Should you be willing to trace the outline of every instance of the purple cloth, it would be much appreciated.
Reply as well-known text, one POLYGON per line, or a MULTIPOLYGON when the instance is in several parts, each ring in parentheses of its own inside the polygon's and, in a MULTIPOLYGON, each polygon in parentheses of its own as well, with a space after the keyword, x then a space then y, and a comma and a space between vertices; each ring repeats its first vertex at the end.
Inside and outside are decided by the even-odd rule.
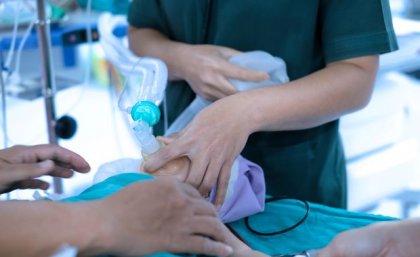
MULTIPOLYGON (((256 164, 240 156, 235 161, 237 165, 232 166, 230 182, 228 188, 229 193, 225 199, 225 201, 219 212, 220 219, 225 223, 231 222, 255 214, 264 210, 265 202, 265 182, 262 168, 256 164)), ((214 187, 210 195, 210 201, 213 202, 215 197, 215 189, 214 187)))

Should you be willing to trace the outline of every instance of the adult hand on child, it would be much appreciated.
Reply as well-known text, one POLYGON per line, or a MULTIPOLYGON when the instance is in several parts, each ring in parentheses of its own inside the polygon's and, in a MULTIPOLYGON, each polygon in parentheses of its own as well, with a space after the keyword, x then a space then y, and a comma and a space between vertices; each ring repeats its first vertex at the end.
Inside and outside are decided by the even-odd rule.
POLYGON ((18 145, 0 151, 0 193, 10 192, 15 189, 25 189, 32 188, 47 189, 50 184, 36 178, 40 176, 47 175, 58 177, 68 178, 72 176, 75 171, 84 173, 90 170, 89 164, 79 155, 71 151, 56 145, 47 145, 25 146, 18 145))
POLYGON ((175 139, 169 144, 163 147, 156 153, 145 163, 144 168, 151 171, 157 170, 170 161, 183 156, 188 157, 191 161, 191 167, 186 182, 199 189, 200 193, 205 196, 208 195, 214 185, 217 185, 217 189, 215 201, 215 205, 219 208, 223 203, 229 181, 232 164, 243 148, 249 135, 253 130, 253 122, 245 115, 247 106, 237 103, 236 94, 219 100, 206 108, 196 116, 189 126, 175 136, 175 139))
MULTIPOLYGON (((190 168, 190 161, 187 157, 183 156, 176 159, 170 161, 161 167, 156 170, 146 170, 144 166, 146 161, 145 159, 140 166, 140 171, 148 173, 155 176, 161 176, 170 177, 175 179, 181 182, 185 182, 188 176, 190 168)), ((164 146, 173 142, 174 138, 172 137, 164 137, 158 136, 157 139, 164 146)), ((147 159, 150 159, 150 155, 147 159)))
POLYGON ((107 253, 118 255, 131 256, 146 255, 157 252, 187 253, 204 254, 211 256, 229 256, 233 249, 225 244, 225 231, 223 225, 218 218, 214 206, 202 199, 199 193, 190 185, 166 178, 157 178, 153 180, 133 184, 113 195, 97 203, 94 215, 98 217, 105 229, 102 234, 107 238, 99 240, 108 247, 107 253))

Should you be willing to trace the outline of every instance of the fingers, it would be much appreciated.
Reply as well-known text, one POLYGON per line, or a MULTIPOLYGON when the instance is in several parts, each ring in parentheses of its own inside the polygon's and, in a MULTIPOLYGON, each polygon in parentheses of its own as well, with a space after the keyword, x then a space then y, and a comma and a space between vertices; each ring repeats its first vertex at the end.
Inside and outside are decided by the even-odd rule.
POLYGON ((14 187, 14 189, 38 189, 47 190, 49 187, 49 183, 46 182, 38 179, 27 179, 29 180, 24 180, 15 184, 14 187))
POLYGON ((201 85, 195 85, 196 90, 195 91, 197 94, 209 100, 215 100, 220 99, 233 94, 237 93, 238 91, 232 84, 228 79, 230 78, 239 80, 255 82, 261 82, 269 79, 268 73, 249 70, 232 64, 228 64, 228 66, 221 69, 220 73, 214 73, 205 77, 201 85))
POLYGON ((198 189, 202 195, 208 195, 216 183, 217 179, 219 175, 219 172, 221 168, 221 161, 219 160, 214 160, 214 161, 210 163, 207 170, 204 175, 204 178, 198 189))
POLYGON ((206 99, 212 101, 214 101, 220 99, 237 92, 236 90, 225 78, 216 76, 212 76, 211 81, 210 83, 205 83, 201 85, 202 90, 195 93, 206 99))
POLYGON ((210 72, 203 73, 200 80, 195 82, 190 83, 194 91, 199 95, 209 100, 216 100, 233 94, 237 92, 235 88, 227 79, 223 73, 225 72, 222 67, 214 70, 210 72))
POLYGON ((234 94, 238 92, 236 88, 230 83, 226 77, 222 76, 218 76, 213 79, 214 83, 218 85, 217 89, 219 90, 219 94, 223 95, 222 96, 222 97, 219 97, 219 99, 223 97, 226 96, 228 96, 234 94))
POLYGON ((205 158, 199 157, 195 157, 197 158, 192 158, 191 165, 191 169, 186 180, 186 183, 188 183, 196 188, 199 188, 204 178, 205 172, 207 170, 208 160, 204 157, 205 158))
POLYGON ((225 63, 217 72, 209 73, 203 77, 202 85, 197 87, 202 89, 198 93, 207 99, 213 100, 218 99, 237 93, 238 91, 231 83, 228 79, 230 78, 239 80, 255 82, 260 82, 269 79, 269 75, 265 72, 255 71, 246 69, 236 65, 229 63, 225 63))
POLYGON ((244 68, 241 67, 237 65, 231 64, 229 62, 228 66, 224 71, 224 75, 229 78, 241 80, 245 81, 260 82, 264 81, 268 79, 269 79, 269 75, 265 72, 251 70, 244 68))
POLYGON ((200 199, 194 199, 191 203, 194 209, 194 214, 197 215, 207 216, 218 217, 218 214, 215 208, 212 204, 200 197, 200 199))
POLYGON ((184 152, 182 146, 175 141, 170 145, 165 146, 163 147, 157 152, 151 155, 147 161, 145 162, 143 167, 146 172, 151 173, 152 173, 162 167, 168 162, 184 155, 184 152))
POLYGON ((225 162, 219 174, 217 185, 217 189, 215 201, 215 205, 217 209, 220 209, 224 202, 227 190, 227 188, 229 184, 230 176, 231 172, 232 162, 225 162))
POLYGON ((56 165, 53 172, 52 172, 48 174, 49 176, 65 178, 69 178, 73 176, 74 175, 74 171, 70 169, 64 168, 56 165))
POLYGON ((182 189, 187 195, 191 197, 200 199, 202 198, 199 192, 192 186, 188 184, 184 183, 179 183, 179 184, 182 189))
POLYGON ((53 160, 62 166, 66 168, 70 168, 76 171, 84 173, 88 172, 90 169, 90 167, 86 160, 79 155, 69 150, 64 148, 57 145, 39 145, 31 147, 31 152, 36 155, 36 160, 53 160))
POLYGON ((8 172, 2 175, 3 179, 1 180, 5 183, 13 183, 46 175, 54 171, 55 166, 54 162, 50 160, 46 160, 38 163, 22 164, 7 164, 7 168, 8 172))
POLYGON ((224 59, 228 60, 232 57, 240 54, 243 52, 230 48, 226 47, 219 47, 219 50, 221 55, 224 59))
POLYGON ((192 219, 191 219, 189 228, 191 234, 205 236, 210 238, 213 240, 221 242, 226 242, 226 240, 227 236, 225 232, 224 225, 217 217, 205 216, 197 216, 192 219))
POLYGON ((156 139, 166 145, 167 145, 173 142, 179 137, 180 133, 181 132, 176 132, 166 137, 161 136, 157 136, 156 139))
POLYGON ((46 175, 57 177, 67 178, 71 177, 74 173, 72 170, 58 166, 54 162, 50 160, 46 160, 41 162, 36 163, 22 164, 7 164, 7 174, 5 173, 2 180, 6 183, 13 183, 46 175))
POLYGON ((179 244, 174 247, 178 248, 173 251, 180 253, 187 252, 195 254, 202 254, 210 256, 216 256, 225 257, 230 256, 233 252, 233 248, 226 244, 212 240, 212 239, 198 235, 194 236, 191 236, 185 239, 182 244, 179 244))

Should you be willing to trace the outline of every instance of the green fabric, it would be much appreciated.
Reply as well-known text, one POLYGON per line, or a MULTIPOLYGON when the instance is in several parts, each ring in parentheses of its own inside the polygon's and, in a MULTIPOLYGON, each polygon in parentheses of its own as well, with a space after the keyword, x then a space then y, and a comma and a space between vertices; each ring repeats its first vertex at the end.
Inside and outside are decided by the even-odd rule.
MULTIPOLYGON (((244 220, 240 220, 230 224, 252 248, 270 255, 287 254, 296 253, 312 249, 319 249, 325 246, 339 233, 351 229, 362 227, 376 222, 394 220, 394 218, 376 215, 365 214, 346 211, 342 209, 334 208, 312 203, 309 203, 310 207, 309 215, 302 225, 284 234, 272 236, 259 236, 252 233, 246 228, 244 220)), ((301 219, 305 213, 306 208, 301 202, 294 200, 282 200, 266 204, 265 212, 252 216, 249 220, 251 227, 260 232, 271 232, 280 230, 291 226, 301 219)))
MULTIPOLYGON (((252 248, 263 252, 270 255, 295 253, 311 249, 318 249, 326 245, 334 236, 343 231, 368 225, 375 222, 393 220, 393 218, 381 216, 350 212, 341 209, 333 208, 317 204, 310 203, 310 210, 307 219, 298 227, 291 231, 281 235, 271 236, 258 236, 249 231, 246 227, 243 219, 229 224, 252 248)), ((263 232, 268 232, 277 231, 289 227, 294 224, 304 216, 306 210, 301 202, 293 200, 282 200, 268 203, 264 212, 250 217, 250 223, 253 228, 263 232)), ((79 195, 62 200, 65 202, 72 202, 89 201, 103 198, 114 193, 131 184, 134 183, 152 179, 152 176, 138 173, 126 173, 111 177, 104 181, 94 185, 84 191, 79 195)), ((166 253, 159 253, 151 256, 158 257, 173 256, 172 254, 166 253)))
MULTIPOLYGON (((356 57, 383 53, 396 50, 397 45, 391 22, 391 17, 388 0, 315 0, 307 1, 285 0, 176 0, 133 0, 128 13, 128 21, 132 26, 140 28, 152 28, 158 30, 173 40, 193 44, 211 44, 229 47, 242 51, 263 50, 285 59, 290 80, 296 80, 323 68, 330 62, 356 57)), ((338 121, 334 121, 311 129, 291 131, 255 133, 250 136, 242 154, 246 158, 260 165, 265 172, 268 193, 275 196, 288 195, 335 207, 346 207, 346 178, 345 159, 338 132, 338 121)), ((168 84, 166 95, 168 114, 170 124, 185 109, 195 96, 185 81, 179 81, 168 84)), ((160 122, 156 128, 156 134, 162 134, 164 122, 160 122)))
POLYGON ((113 176, 105 180, 90 187, 85 190, 80 194, 76 196, 71 197, 61 200, 64 202, 71 202, 90 201, 100 199, 110 195, 133 183, 153 179, 153 176, 146 174, 136 173, 125 173, 113 176))

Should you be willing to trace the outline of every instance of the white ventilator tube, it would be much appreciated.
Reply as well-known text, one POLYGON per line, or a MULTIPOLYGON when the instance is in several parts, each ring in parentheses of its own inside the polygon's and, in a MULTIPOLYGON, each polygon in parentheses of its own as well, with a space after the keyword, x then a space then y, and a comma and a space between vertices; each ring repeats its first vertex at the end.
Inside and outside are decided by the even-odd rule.
POLYGON ((120 110, 130 114, 133 121, 132 128, 136 137, 139 141, 144 154, 151 154, 159 150, 160 144, 153 135, 151 131, 152 126, 156 124, 160 119, 160 112, 158 105, 163 99, 167 81, 167 67, 163 62, 157 59, 149 58, 141 58, 132 68, 122 65, 121 70, 126 76, 126 82, 118 103, 120 110), (130 69, 129 72, 125 73, 130 69))
POLYGON ((133 121, 132 126, 133 131, 141 146, 143 154, 151 154, 157 151, 160 146, 158 142, 151 132, 151 128, 160 120, 160 111, 158 106, 163 100, 166 87, 168 73, 166 65, 160 60, 154 58, 144 57, 139 58, 130 52, 113 33, 113 29, 119 25, 127 25, 126 16, 115 16, 109 13, 103 13, 98 20, 98 28, 100 36, 100 43, 105 53, 106 58, 126 77, 123 90, 119 98, 118 107, 123 111, 131 115, 133 121))

